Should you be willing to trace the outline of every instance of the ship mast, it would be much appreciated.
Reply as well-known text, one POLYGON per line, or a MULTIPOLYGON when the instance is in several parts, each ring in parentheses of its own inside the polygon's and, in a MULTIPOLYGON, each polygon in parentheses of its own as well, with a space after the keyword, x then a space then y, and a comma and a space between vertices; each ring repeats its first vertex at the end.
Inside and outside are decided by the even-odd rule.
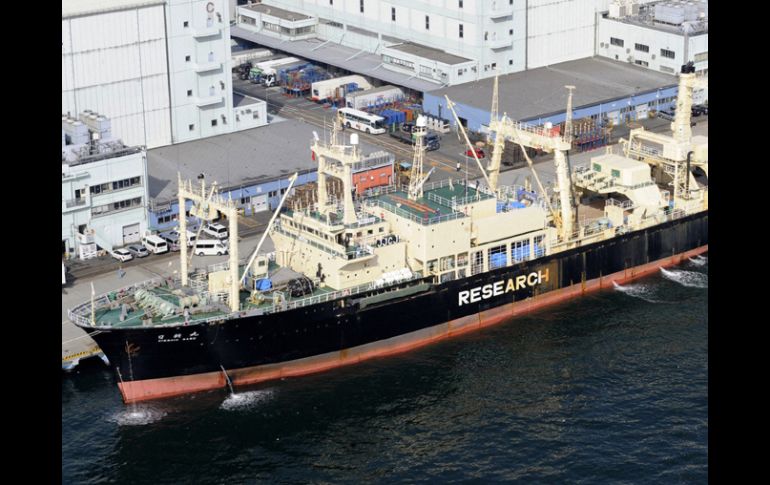
MULTIPOLYGON (((326 182, 326 175, 340 179, 343 187, 343 224, 353 224, 357 222, 353 200, 352 170, 355 163, 359 161, 360 155, 358 135, 354 133, 350 137, 350 145, 328 144, 322 143, 316 135, 312 150, 316 155, 318 163, 318 212, 323 215, 330 212, 326 182)), ((333 132, 332 136, 335 141, 339 134, 333 132)))
POLYGON ((178 181, 179 187, 178 192, 180 232, 179 242, 180 246, 180 262, 181 284, 186 287, 188 283, 187 237, 186 216, 185 212, 186 200, 192 200, 196 205, 194 209, 195 215, 203 221, 212 221, 219 212, 226 216, 229 224, 228 233, 229 269, 228 284, 228 303, 231 311, 235 312, 240 309, 239 293, 240 287, 238 273, 238 233, 237 208, 232 200, 225 199, 218 194, 215 189, 216 181, 211 192, 207 198, 205 188, 205 179, 201 179, 200 190, 195 190, 191 181, 183 181, 178 173, 178 181))
POLYGON ((408 198, 412 200, 417 200, 423 196, 423 185, 424 181, 423 174, 424 156, 425 152, 424 145, 424 137, 426 133, 426 119, 422 116, 418 116, 415 125, 415 131, 412 133, 415 138, 413 161, 409 183, 408 194, 408 198))

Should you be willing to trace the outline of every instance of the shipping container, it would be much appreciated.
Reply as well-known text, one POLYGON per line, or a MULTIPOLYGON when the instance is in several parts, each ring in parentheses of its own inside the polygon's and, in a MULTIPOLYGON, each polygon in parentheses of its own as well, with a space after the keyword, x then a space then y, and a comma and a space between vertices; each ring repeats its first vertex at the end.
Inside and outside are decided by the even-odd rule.
POLYGON ((346 106, 356 109, 374 109, 392 103, 399 101, 403 101, 405 97, 404 93, 401 88, 388 85, 354 93, 346 95, 346 106))
POLYGON ((314 101, 321 101, 337 97, 339 88, 343 88, 342 92, 346 94, 352 89, 353 84, 356 90, 360 88, 366 90, 373 87, 363 76, 357 75, 351 75, 336 78, 313 82, 311 88, 311 99, 314 101))

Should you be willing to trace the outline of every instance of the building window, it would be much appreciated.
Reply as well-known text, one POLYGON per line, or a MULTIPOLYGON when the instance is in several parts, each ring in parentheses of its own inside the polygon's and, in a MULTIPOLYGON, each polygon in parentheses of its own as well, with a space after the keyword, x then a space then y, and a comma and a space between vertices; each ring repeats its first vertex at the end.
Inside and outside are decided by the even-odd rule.
POLYGON ((675 52, 670 50, 662 49, 661 50, 661 56, 664 57, 672 59, 676 58, 675 57, 675 52))
POLYGON ((611 169, 611 176, 615 178, 620 178, 620 171, 616 169, 611 169))
POLYGON ((391 9, 391 15, 392 21, 396 21, 396 9, 397 8, 393 7, 391 9))
POLYGON ((509 29, 509 35, 512 36, 513 36, 513 29, 509 29))
POLYGON ((660 70, 661 72, 665 72, 671 74, 675 73, 674 72, 674 69, 670 67, 664 66, 660 66, 660 70))
POLYGON ((463 24, 459 24, 459 38, 463 38, 464 36, 464 31, 463 24))
POLYGON ((649 48, 647 45, 636 43, 635 45, 635 49, 636 51, 645 52, 645 53, 649 52, 649 48))
POLYGON ((185 28, 189 27, 189 23, 188 21, 184 21, 183 23, 183 27, 185 28))
POLYGON ((704 52, 702 53, 696 53, 694 56, 694 60, 696 63, 699 62, 703 62, 708 60, 708 52, 704 52))
POLYGON ((463 0, 458 0, 458 6, 459 4, 458 8, 462 9, 463 7, 463 0))
POLYGON ((329 5, 333 6, 333 0, 329 0, 329 5))
POLYGON ((186 62, 190 62, 191 58, 191 56, 187 55, 186 57, 185 55, 185 60, 186 62))
POLYGON ((187 95, 188 97, 192 96, 193 92, 192 90, 187 90, 187 95))
POLYGON ((513 61, 511 58, 509 61, 509 65, 513 65, 513 61))
POLYGON ((360 0, 360 13, 364 13, 364 0, 360 0))
POLYGON ((188 127, 189 131, 193 131, 194 130, 194 126, 196 125, 193 124, 192 124, 188 125, 188 127))
POLYGON ((635 63, 636 64, 644 67, 648 67, 649 63, 645 61, 640 60, 636 60, 635 63))
POLYGON ((492 69, 496 69, 496 63, 492 63, 491 66, 492 69))
POLYGON ((610 41, 611 45, 622 47, 624 46, 624 40, 612 37, 611 36, 610 41))
POLYGON ((211 125, 212 127, 217 126, 217 121, 218 120, 214 119, 212 120, 211 121, 211 125))
POLYGON ((429 30, 430 26, 430 23, 429 16, 426 15, 425 18, 425 29, 428 30, 429 30))

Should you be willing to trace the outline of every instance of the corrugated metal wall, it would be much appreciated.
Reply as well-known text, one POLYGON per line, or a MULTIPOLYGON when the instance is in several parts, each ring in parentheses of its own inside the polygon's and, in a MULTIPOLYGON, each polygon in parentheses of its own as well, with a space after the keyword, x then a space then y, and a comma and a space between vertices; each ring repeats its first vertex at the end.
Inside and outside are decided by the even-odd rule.
POLYGON ((112 119, 112 134, 130 145, 162 146, 171 143, 168 89, 163 6, 155 6, 145 8, 66 19, 62 19, 62 112, 75 115, 86 109, 96 110, 112 119))
POLYGON ((594 52, 595 24, 596 11, 607 10, 610 0, 528 0, 527 51, 527 68, 531 69, 561 62, 593 56, 594 52))

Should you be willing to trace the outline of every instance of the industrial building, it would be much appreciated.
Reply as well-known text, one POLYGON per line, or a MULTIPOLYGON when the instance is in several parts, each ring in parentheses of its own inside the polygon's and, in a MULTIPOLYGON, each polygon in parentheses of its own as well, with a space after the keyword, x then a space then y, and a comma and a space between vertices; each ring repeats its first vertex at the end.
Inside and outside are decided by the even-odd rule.
POLYGON ((78 119, 62 116, 62 253, 67 256, 88 259, 97 255, 97 245, 105 250, 139 241, 147 228, 148 179, 146 154, 143 148, 128 146, 112 135, 110 118, 85 110, 78 119))
MULTIPOLYGON (((177 226, 179 210, 176 194, 178 173, 185 179, 195 179, 202 174, 209 183, 217 181, 220 194, 235 201, 245 215, 275 209, 289 184, 289 178, 296 172, 300 173, 294 187, 316 181, 318 164, 313 158, 310 147, 315 133, 322 138, 330 135, 310 125, 296 120, 280 120, 260 129, 223 135, 176 145, 148 150, 150 207, 148 212, 149 226, 152 230, 166 230, 177 226)), ((388 158, 392 167, 393 156, 364 141, 360 146, 365 154, 372 154, 370 166, 364 167, 369 171, 364 175, 380 177, 383 173, 383 159, 388 158)), ((355 173, 359 178, 353 182, 362 189, 370 187, 370 183, 359 180, 363 173, 355 173)), ((188 201, 188 212, 193 202, 188 201)))
MULTIPOLYGON (((650 110, 669 109, 675 102, 677 91, 677 79, 673 76, 656 72, 626 63, 595 57, 558 64, 499 77, 499 115, 505 113, 512 119, 539 125, 549 122, 556 124, 563 122, 565 118, 568 93, 565 85, 574 85, 573 112, 574 119, 587 118, 615 125, 648 117, 650 110)), ((454 121, 446 105, 445 94, 456 104, 455 109, 463 125, 472 131, 486 132, 490 118, 494 78, 428 92, 424 94, 423 107, 425 112, 454 121)))
POLYGON ((670 74, 679 73, 679 66, 693 61, 696 73, 708 74, 708 3, 704 0, 668 0, 639 5, 626 0, 617 0, 598 18, 596 54, 607 58, 635 64, 649 69, 670 74))
POLYGON ((596 17, 599 12, 607 10, 610 0, 429 0, 419 2, 404 0, 376 1, 372 0, 265 0, 239 6, 233 35, 324 63, 324 51, 331 47, 346 47, 347 61, 371 57, 371 65, 364 70, 350 69, 398 85, 423 91, 493 77, 495 72, 512 73, 594 55, 596 17), (387 70, 406 75, 406 80, 416 79, 423 82, 428 88, 418 88, 380 77, 387 70), (318 41, 314 46, 306 47, 313 39, 318 41))
POLYGON ((93 109, 110 115, 114 129, 129 146, 140 145, 152 148, 231 132, 263 125, 267 122, 265 102, 254 100, 247 114, 245 106, 234 107, 233 99, 230 58, 230 4, 223 0, 62 0, 62 113, 76 114, 85 109, 93 109))

